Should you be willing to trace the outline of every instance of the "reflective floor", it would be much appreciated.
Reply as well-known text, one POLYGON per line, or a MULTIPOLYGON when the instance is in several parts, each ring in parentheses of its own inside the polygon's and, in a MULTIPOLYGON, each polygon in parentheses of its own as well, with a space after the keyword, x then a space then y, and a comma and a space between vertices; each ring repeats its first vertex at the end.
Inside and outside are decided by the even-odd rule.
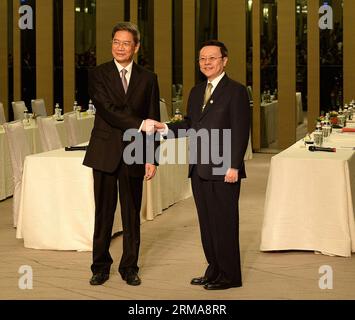
POLYGON ((355 259, 317 255, 312 252, 289 252, 263 253, 259 251, 263 214, 263 208, 271 154, 255 154, 253 159, 246 162, 248 177, 243 183, 240 204, 240 235, 242 262, 243 287, 219 291, 207 291, 201 287, 189 285, 192 277, 202 275, 206 266, 200 240, 199 229, 195 211, 194 203, 192 198, 180 202, 171 207, 153 221, 142 223, 141 232, 140 276, 143 283, 137 287, 128 286, 117 274, 117 268, 122 249, 122 237, 117 237, 112 242, 111 251, 114 261, 111 270, 110 279, 102 286, 89 286, 91 257, 91 252, 50 251, 27 249, 23 247, 23 241, 15 238, 15 231, 12 227, 11 211, 12 199, 0 202, 0 299, 160 299, 227 299, 355 299, 355 259), (319 272, 319 268, 326 265, 333 269, 333 289, 321 289, 319 285, 322 276, 319 272), (19 272, 20 266, 31 266, 33 273, 33 289, 21 289, 24 283, 19 272))

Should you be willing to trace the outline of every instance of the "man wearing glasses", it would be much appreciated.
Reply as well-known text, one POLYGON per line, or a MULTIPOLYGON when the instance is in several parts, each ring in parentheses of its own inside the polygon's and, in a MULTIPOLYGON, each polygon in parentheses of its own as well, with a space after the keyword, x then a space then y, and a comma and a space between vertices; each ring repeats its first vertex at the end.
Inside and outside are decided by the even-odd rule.
POLYGON ((139 285, 141 281, 138 275, 138 258, 140 242, 140 215, 143 180, 143 176, 148 180, 154 177, 156 170, 155 163, 146 163, 129 165, 124 162, 123 155, 124 148, 127 143, 123 141, 123 136, 126 130, 134 128, 145 132, 153 124, 151 119, 160 120, 158 80, 155 74, 134 63, 133 58, 134 54, 138 52, 140 44, 140 33, 134 24, 127 22, 117 23, 112 32, 112 50, 113 60, 98 66, 89 74, 89 94, 96 108, 95 122, 84 161, 84 165, 93 168, 95 205, 95 223, 93 241, 93 260, 91 268, 93 274, 90 281, 90 285, 100 285, 109 279, 110 267, 113 262, 109 250, 115 211, 118 197, 117 182, 118 180, 123 232, 123 252, 118 270, 122 278, 129 285, 139 285))
POLYGON ((239 241, 239 218, 238 203, 242 178, 246 177, 244 165, 244 155, 248 144, 250 124, 250 110, 247 90, 244 86, 228 77, 224 70, 228 60, 228 51, 223 43, 215 40, 211 40, 204 43, 200 49, 199 60, 200 70, 208 80, 193 87, 188 100, 187 116, 184 121, 166 124, 155 122, 155 128, 165 136, 170 128, 175 137, 191 128, 196 132, 208 132, 210 140, 206 143, 198 142, 196 149, 196 162, 192 163, 190 158, 189 175, 191 182, 199 220, 202 244, 208 265, 204 275, 191 280, 191 285, 200 285, 209 290, 220 290, 242 286, 239 241), (227 152, 229 150, 229 159, 227 169, 220 170, 213 160, 213 154, 218 156, 227 152), (201 159, 205 156, 202 150, 207 145, 211 146, 209 162, 201 159), (225 145, 223 141, 223 131, 230 133, 229 145, 225 145), (220 139, 214 145, 212 142, 212 133, 217 131, 220 139))

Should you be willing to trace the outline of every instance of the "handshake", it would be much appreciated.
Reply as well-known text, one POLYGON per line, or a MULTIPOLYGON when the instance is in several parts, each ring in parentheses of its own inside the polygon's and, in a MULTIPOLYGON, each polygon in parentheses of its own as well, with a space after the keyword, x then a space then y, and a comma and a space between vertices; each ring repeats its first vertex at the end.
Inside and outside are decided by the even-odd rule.
POLYGON ((163 133, 167 127, 164 123, 159 122, 155 120, 149 119, 145 119, 147 120, 144 120, 141 130, 142 131, 146 132, 148 134, 152 134, 157 131, 161 133, 163 133))

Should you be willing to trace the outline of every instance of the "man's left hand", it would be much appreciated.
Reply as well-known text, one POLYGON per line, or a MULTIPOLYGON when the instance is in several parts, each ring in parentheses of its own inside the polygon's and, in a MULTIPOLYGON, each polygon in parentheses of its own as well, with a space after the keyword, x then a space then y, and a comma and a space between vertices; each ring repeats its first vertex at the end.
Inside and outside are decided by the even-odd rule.
POLYGON ((151 179, 155 176, 156 170, 156 166, 154 164, 146 163, 145 166, 145 176, 144 176, 146 180, 150 180, 151 179))
POLYGON ((237 169, 229 168, 226 173, 224 181, 227 183, 235 183, 237 182, 239 178, 238 175, 238 171, 237 169))

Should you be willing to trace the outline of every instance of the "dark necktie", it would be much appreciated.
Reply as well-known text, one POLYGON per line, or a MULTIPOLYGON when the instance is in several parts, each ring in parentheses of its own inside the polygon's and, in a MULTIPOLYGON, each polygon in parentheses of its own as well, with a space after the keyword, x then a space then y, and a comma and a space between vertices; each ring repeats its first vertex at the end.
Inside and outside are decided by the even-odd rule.
POLYGON ((126 94, 128 86, 128 85, 126 77, 127 70, 126 69, 122 69, 121 72, 122 76, 121 76, 123 87, 126 94))

